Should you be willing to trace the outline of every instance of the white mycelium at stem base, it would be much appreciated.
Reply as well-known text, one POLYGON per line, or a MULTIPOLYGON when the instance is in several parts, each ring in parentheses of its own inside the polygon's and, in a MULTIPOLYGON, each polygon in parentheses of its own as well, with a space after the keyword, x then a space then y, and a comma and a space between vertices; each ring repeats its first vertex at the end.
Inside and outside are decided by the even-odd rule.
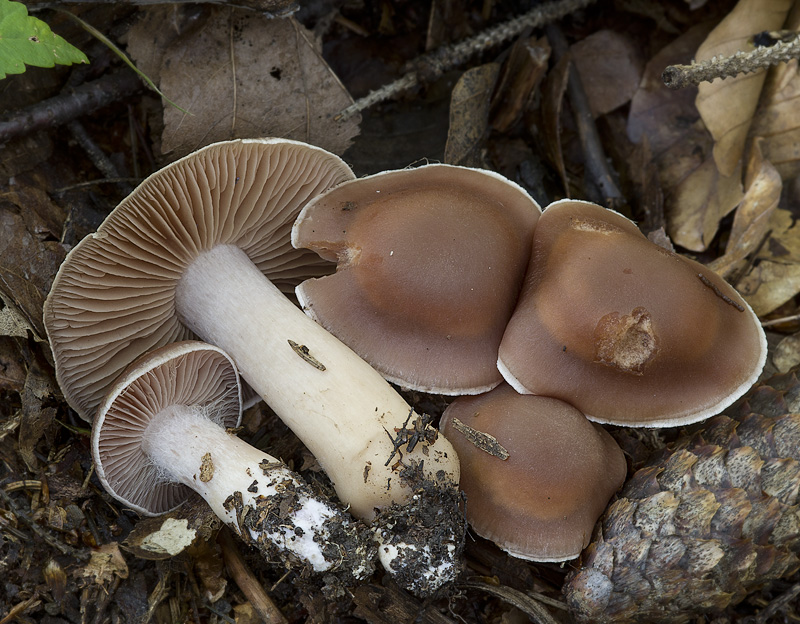
MULTIPOLYGON (((324 552, 323 547, 330 544, 329 524, 349 522, 325 501, 313 496, 307 486, 301 483, 288 468, 273 457, 260 451, 227 432, 192 406, 174 405, 161 411, 148 426, 143 437, 142 449, 168 480, 182 483, 199 493, 219 517, 234 527, 240 535, 257 543, 269 541, 281 550, 289 551, 318 572, 330 570, 338 564, 336 558, 324 552), (288 513, 278 521, 250 527, 254 519, 269 512, 276 518, 281 501, 285 501, 288 489, 294 490, 296 498, 288 513), (252 514, 250 523, 246 522, 247 514, 252 514)), ((363 578, 367 570, 353 572, 356 578, 363 578)))
MULTIPOLYGON (((185 271, 177 288, 176 305, 182 323, 203 339, 230 353, 244 378, 312 452, 331 479, 340 498, 358 518, 373 520, 377 508, 406 504, 413 493, 400 471, 416 464, 429 483, 433 483, 441 490, 455 491, 460 473, 456 453, 444 437, 419 442, 410 453, 404 445, 398 453, 392 438, 409 422, 410 407, 374 369, 295 306, 255 268, 244 252, 234 246, 218 246, 199 255, 185 271)), ((456 566, 443 566, 439 556, 426 567, 418 544, 405 549, 402 535, 396 552, 412 560, 417 567, 442 569, 443 573, 428 584, 437 587, 456 574, 456 566)), ((456 559, 461 548, 447 548, 460 543, 462 527, 454 525, 437 551, 456 559)), ((392 572, 396 557, 388 557, 384 563, 392 572)), ((425 500, 424 505, 442 505, 440 500, 425 500)), ((444 516, 433 524, 444 525, 444 516)))

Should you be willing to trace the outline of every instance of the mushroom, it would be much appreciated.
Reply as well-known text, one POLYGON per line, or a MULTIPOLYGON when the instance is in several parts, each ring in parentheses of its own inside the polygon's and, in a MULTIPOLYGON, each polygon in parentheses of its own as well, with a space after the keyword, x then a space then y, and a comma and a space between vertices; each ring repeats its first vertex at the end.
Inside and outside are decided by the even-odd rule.
POLYGON ((491 540, 514 557, 537 561, 562 561, 575 558, 589 542, 594 525, 611 497, 623 484, 626 474, 626 463, 623 453, 610 434, 568 404, 553 398, 519 394, 506 383, 487 393, 473 397, 459 397, 449 405, 442 416, 440 428, 456 449, 461 459, 461 487, 467 496, 466 513, 468 521, 477 534, 491 540))
POLYGON ((371 532, 315 493, 279 460, 251 446, 225 430, 239 425, 242 405, 239 377, 233 362, 222 350, 198 341, 185 341, 167 345, 139 358, 117 380, 97 410, 92 433, 92 451, 98 477, 110 494, 133 510, 149 516, 162 514, 178 506, 193 490, 203 497, 217 516, 245 540, 271 557, 276 554, 288 563, 305 565, 317 572, 341 572, 359 580, 372 573, 376 549, 371 532))
POLYGON ((487 391, 503 380, 495 365, 501 336, 516 304, 529 257, 532 234, 540 213, 537 203, 520 187, 492 171, 437 164, 383 173, 343 183, 310 201, 299 215, 291 233, 294 247, 312 249, 325 259, 338 262, 336 274, 305 281, 295 291, 305 312, 343 341, 391 381, 406 388, 443 394, 474 394, 487 391))
MULTIPOLYGON (((78 243, 61 266, 45 305, 45 323, 55 359, 57 376, 68 402, 87 419, 125 365, 158 346, 195 336, 228 352, 242 376, 309 448, 330 478, 340 498, 357 517, 371 522, 378 509, 403 508, 426 483, 440 493, 438 500, 426 496, 424 503, 442 513, 423 514, 433 529, 441 533, 447 502, 457 508, 458 457, 443 436, 424 435, 410 448, 404 433, 419 417, 374 369, 302 312, 265 275, 287 282, 318 271, 319 257, 292 249, 289 229, 302 205, 325 190, 354 176, 341 159, 318 148, 282 139, 254 139, 216 143, 178 160, 150 176, 108 216, 97 232, 78 243)), ((464 530, 457 521, 435 549, 431 561, 449 557, 448 574, 439 574, 422 593, 452 577, 464 530)), ((388 562, 394 572, 406 566, 427 570, 427 560, 412 545, 399 549, 412 557, 388 562)), ((381 530, 383 540, 403 539, 381 530)))
POLYGON ((548 206, 536 226, 529 268, 519 303, 508 325, 499 350, 498 366, 506 380, 519 392, 550 396, 569 402, 594 421, 621 425, 653 427, 681 425, 705 419, 730 405, 756 381, 766 360, 766 338, 756 316, 738 293, 718 275, 702 265, 651 243, 629 219, 596 204, 564 199, 548 206))

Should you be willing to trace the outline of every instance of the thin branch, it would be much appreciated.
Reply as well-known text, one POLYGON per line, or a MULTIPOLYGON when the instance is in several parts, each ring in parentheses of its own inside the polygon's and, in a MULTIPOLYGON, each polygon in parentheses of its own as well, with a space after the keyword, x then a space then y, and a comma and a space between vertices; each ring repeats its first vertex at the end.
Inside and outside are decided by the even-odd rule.
POLYGON ((473 37, 449 46, 443 46, 410 62, 409 72, 397 80, 371 92, 342 111, 334 118, 338 121, 343 121, 379 102, 392 98, 422 82, 431 82, 450 70, 464 63, 475 55, 493 47, 500 45, 519 35, 525 28, 535 28, 558 20, 593 3, 595 0, 554 0, 537 6, 522 15, 497 25, 473 37))
POLYGON ((778 41, 774 45, 765 47, 758 47, 751 51, 745 52, 740 51, 729 57, 715 57, 698 63, 694 62, 689 65, 672 65, 667 67, 662 74, 662 80, 668 88, 677 89, 706 82, 710 82, 717 78, 735 77, 740 74, 752 73, 782 62, 787 62, 800 57, 800 36, 788 41, 778 41))
POLYGON ((232 538, 229 529, 225 528, 219 533, 218 542, 222 550, 224 562, 229 573, 239 588, 243 592, 265 624, 288 624, 287 620, 250 570, 243 558, 235 542, 232 538))
POLYGON ((113 102, 124 99, 142 88, 142 84, 136 75, 128 71, 121 71, 98 79, 75 88, 71 93, 64 93, 37 103, 23 109, 13 111, 4 119, 0 120, 0 145, 13 138, 44 129, 56 127, 78 117, 88 114, 113 102))
POLYGON ((794 314, 796 315, 787 316, 775 319, 764 321, 761 322, 761 326, 764 328, 780 325, 793 322, 800 321, 800 314, 794 314))
MULTIPOLYGON (((588 98, 580 77, 574 64, 570 63, 567 90, 585 159, 586 172, 602 194, 602 199, 608 206, 625 214, 630 212, 626 205, 626 201, 616 182, 617 177, 609 165, 595 121, 591 111, 588 98)), ((569 46, 563 33, 557 25, 551 24, 545 30, 556 61, 569 53, 569 46)))
POLYGON ((457 583, 458 588, 480 590, 496 597, 524 612, 535 624, 557 624, 557 622, 545 607, 534 598, 513 588, 506 586, 494 586, 483 582, 473 581, 464 581, 457 583))

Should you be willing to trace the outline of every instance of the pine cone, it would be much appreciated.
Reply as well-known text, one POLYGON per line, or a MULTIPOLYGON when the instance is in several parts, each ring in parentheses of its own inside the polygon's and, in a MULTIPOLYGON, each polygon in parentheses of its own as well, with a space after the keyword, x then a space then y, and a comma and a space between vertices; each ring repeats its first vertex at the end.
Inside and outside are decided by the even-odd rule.
POLYGON ((579 569, 569 575, 564 586, 565 597, 577 622, 685 622, 699 614, 721 610, 740 601, 767 582, 792 574, 800 568, 800 506, 797 501, 800 487, 800 412, 800 384, 794 372, 774 377, 753 390, 722 415, 714 417, 680 437, 673 445, 651 457, 627 482, 618 499, 610 505, 595 530, 594 540, 582 555, 579 569))

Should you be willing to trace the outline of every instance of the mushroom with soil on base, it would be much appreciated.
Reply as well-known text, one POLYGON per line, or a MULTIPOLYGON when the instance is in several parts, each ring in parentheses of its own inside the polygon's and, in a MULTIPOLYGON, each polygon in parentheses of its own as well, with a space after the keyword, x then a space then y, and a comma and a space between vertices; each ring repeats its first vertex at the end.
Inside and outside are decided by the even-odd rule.
POLYGON ((461 485, 467 496, 466 512, 468 521, 477 534, 493 541, 512 556, 535 561, 563 561, 575 558, 589 542, 595 524, 612 496, 623 484, 626 474, 626 462, 622 451, 610 434, 565 402, 546 397, 519 394, 506 383, 487 393, 472 397, 459 397, 448 406, 441 419, 441 429, 455 447, 461 459, 462 472, 461 485))
POLYGON ((534 228, 541 212, 535 201, 519 186, 492 171, 437 164, 386 172, 345 182, 310 201, 300 213, 293 227, 292 245, 313 250, 326 260, 338 262, 336 274, 304 281, 295 291, 304 310, 382 373, 389 381, 411 389, 442 394, 475 394, 489 390, 503 380, 496 366, 498 347, 520 291, 528 261, 534 228))
POLYGON ((588 202, 564 199, 547 206, 535 229, 529 268, 520 299, 500 344, 498 366, 506 380, 519 392, 555 397, 572 404, 593 421, 630 426, 658 427, 695 423, 721 411, 748 390, 758 378, 766 359, 766 339, 758 319, 740 295, 718 275, 702 265, 651 243, 630 220, 615 212, 588 202))
POLYGON ((216 143, 178 160, 150 176, 108 216, 102 225, 73 249, 58 272, 45 305, 45 323, 54 355, 57 376, 68 402, 87 419, 123 368, 142 354, 165 344, 195 336, 228 352, 242 376, 309 448, 331 479, 339 497, 355 515, 367 521, 396 507, 401 517, 410 505, 437 509, 439 514, 420 514, 436 540, 402 536, 379 528, 380 540, 396 549, 397 558, 382 552, 384 565, 396 576, 408 578, 412 590, 426 595, 454 576, 463 539, 462 518, 458 511, 458 459, 444 436, 426 435, 412 449, 403 440, 407 424, 416 420, 409 405, 372 368, 289 301, 265 275, 290 283, 320 272, 316 254, 293 250, 289 231, 298 211, 313 197, 354 176, 340 158, 312 146, 281 139, 255 139, 216 143), (424 576, 429 570, 440 570, 431 579, 424 576))
POLYGON ((337 573, 346 580, 367 578, 373 570, 376 548, 371 531, 320 497, 279 460, 251 446, 225 430, 239 425, 241 414, 241 390, 235 365, 222 350, 198 341, 184 341, 162 347, 138 359, 117 380, 101 404, 93 422, 92 452, 99 480, 114 497, 141 514, 155 516, 177 507, 193 490, 204 498, 214 513, 248 543, 256 546, 271 559, 276 556, 290 565, 307 567, 316 572, 337 573))

